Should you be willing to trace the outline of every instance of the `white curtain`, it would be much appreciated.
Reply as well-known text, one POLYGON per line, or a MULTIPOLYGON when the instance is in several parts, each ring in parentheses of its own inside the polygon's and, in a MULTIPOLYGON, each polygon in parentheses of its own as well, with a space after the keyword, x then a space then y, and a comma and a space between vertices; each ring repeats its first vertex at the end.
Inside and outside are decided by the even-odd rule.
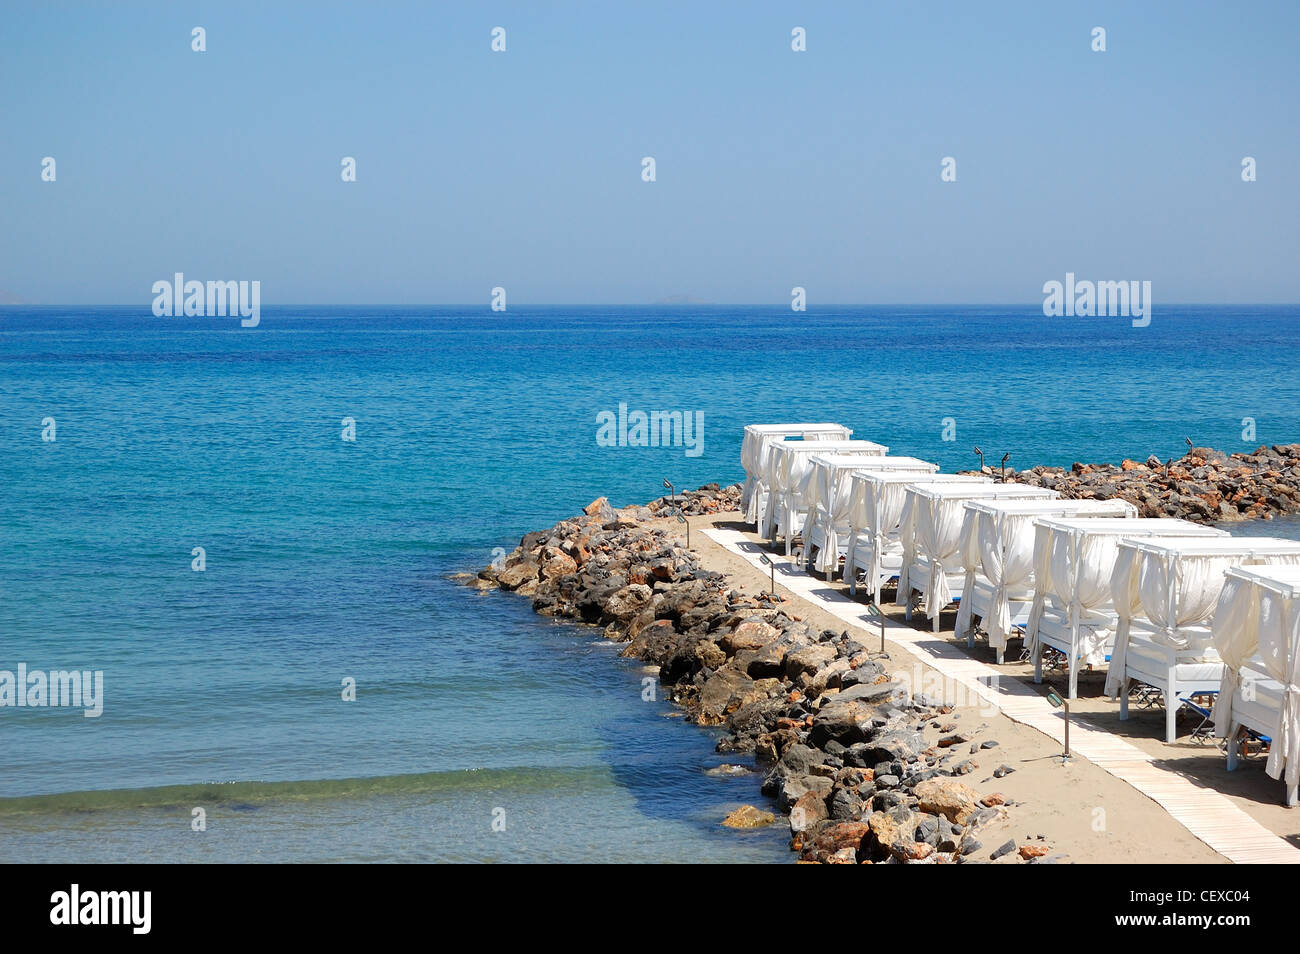
POLYGON ((1104 690, 1111 698, 1116 698, 1123 690, 1125 661, 1132 618, 1141 612, 1141 599, 1136 568, 1140 561, 1140 551, 1130 547, 1119 547, 1115 565, 1111 578, 1111 596, 1118 618, 1114 644, 1104 690))
POLYGON ((972 600, 976 578, 982 563, 979 542, 979 529, 981 522, 981 514, 974 510, 967 508, 964 515, 960 535, 959 555, 965 574, 961 601, 959 605, 955 631, 956 635, 966 634, 970 628, 972 616, 972 600))
POLYGON ((1035 529, 1034 554, 1033 558, 1035 585, 1035 593, 1026 632, 1026 649, 1030 651, 1031 657, 1039 651, 1039 626, 1050 593, 1054 592, 1056 588, 1051 575, 1052 564, 1051 559, 1056 533, 1047 527, 1040 526, 1035 529))
POLYGON ((1266 767, 1267 774, 1276 779, 1284 776, 1288 787, 1295 787, 1300 780, 1300 686, 1300 666, 1297 662, 1300 656, 1296 651, 1297 641, 1300 636, 1300 613, 1292 599, 1266 590, 1260 606, 1258 658, 1262 660, 1269 676, 1283 684, 1282 708, 1278 738, 1273 739, 1266 767))
POLYGON ((944 606, 952 602, 953 597, 944 569, 954 565, 954 558, 961 548, 961 531, 964 519, 966 498, 934 497, 923 497, 913 494, 914 504, 914 553, 918 551, 926 556, 928 563, 928 578, 926 586, 927 614, 932 618, 936 617, 944 606))
POLYGON ((1259 597, 1256 585, 1248 580, 1232 577, 1226 580, 1215 609, 1212 631, 1215 647, 1224 664, 1220 690, 1213 708, 1216 736, 1225 737, 1231 724, 1234 691, 1240 687, 1240 670, 1255 651, 1258 635, 1259 597))

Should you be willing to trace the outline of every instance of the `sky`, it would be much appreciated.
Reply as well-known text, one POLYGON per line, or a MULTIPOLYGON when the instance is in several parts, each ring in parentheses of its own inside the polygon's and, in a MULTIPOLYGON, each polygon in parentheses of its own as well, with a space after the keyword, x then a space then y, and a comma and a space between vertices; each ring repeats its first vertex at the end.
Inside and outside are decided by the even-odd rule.
POLYGON ((652 303, 674 295, 715 303, 789 303, 793 286, 805 287, 808 303, 1038 303, 1049 279, 1150 280, 1157 302, 1248 303, 1300 302, 1300 76, 1295 53, 1300 4, 1289 2, 815 2, 524 3, 92 3, 4 4, 0 20, 0 294, 38 304, 150 304, 152 283, 182 271, 187 278, 261 281, 262 303, 486 303, 497 285, 513 304, 652 303), (341 181, 342 157, 356 158, 356 182, 341 181), (1242 157, 1256 159, 1257 181, 1242 182, 1242 157), (943 158, 956 159, 956 181, 940 181, 943 158), (193 27, 206 30, 206 52, 191 50, 193 27), (654 157, 656 181, 642 181, 642 158, 654 157), (806 30, 806 51, 791 50, 793 28, 806 30), (44 157, 55 158, 55 182, 41 180, 44 157), (1106 52, 1091 49, 1096 26, 1106 29, 1106 52), (496 26, 505 28, 506 51, 490 49, 496 26))

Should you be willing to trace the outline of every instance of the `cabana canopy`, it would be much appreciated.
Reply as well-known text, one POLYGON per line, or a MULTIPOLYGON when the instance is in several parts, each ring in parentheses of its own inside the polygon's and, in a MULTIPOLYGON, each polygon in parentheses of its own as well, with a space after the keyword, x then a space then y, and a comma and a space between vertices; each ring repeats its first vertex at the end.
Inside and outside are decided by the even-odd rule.
POLYGON ((1121 539, 1160 536, 1227 536, 1225 531, 1174 518, 1113 519, 1109 518, 1040 518, 1037 522, 1035 545, 1035 596, 1025 644, 1035 660, 1035 681, 1041 681, 1041 650, 1044 640, 1069 655, 1071 699, 1077 694, 1077 677, 1080 660, 1096 666, 1104 662, 1116 620, 1111 600, 1111 580, 1121 539), (1049 601, 1053 614, 1050 633, 1046 632, 1049 601))
POLYGON ((872 457, 864 461, 862 457, 825 455, 816 455, 810 458, 806 476, 807 490, 803 498, 809 514, 804 533, 806 550, 818 547, 816 569, 830 573, 838 565, 842 536, 846 544, 850 526, 850 513, 852 501, 852 476, 855 471, 866 468, 875 473, 904 473, 918 479, 934 474, 939 465, 913 457, 891 456, 872 457))
POLYGON ((1209 624, 1225 583, 1225 571, 1234 566, 1281 562, 1300 564, 1300 542, 1266 537, 1154 538, 1121 540, 1111 582, 1112 599, 1118 618, 1105 689, 1108 695, 1124 700, 1120 718, 1127 718, 1127 688, 1131 679, 1163 690, 1167 719, 1166 742, 1174 742, 1176 714, 1180 698, 1219 688, 1223 665, 1213 647, 1209 624))
POLYGON ((862 568, 878 604, 882 584, 901 567, 903 547, 900 537, 907 487, 919 483, 938 484, 990 485, 993 479, 985 476, 935 473, 923 476, 905 472, 875 470, 870 461, 850 473, 849 532, 844 573, 846 580, 854 591, 856 587, 855 568, 862 568))
POLYGON ((1035 520, 1042 517, 1109 518, 1137 518, 1137 507, 1123 500, 1068 499, 974 499, 966 501, 961 536, 961 553, 966 575, 956 628, 958 634, 970 632, 973 615, 980 615, 991 647, 997 651, 1000 661, 1012 624, 1010 593, 1024 593, 1031 602, 1034 565, 1035 520), (982 575, 992 593, 981 615, 974 610, 977 574, 982 575))
POLYGON ((745 512, 746 520, 751 522, 757 520, 755 491, 759 489, 763 479, 766 450, 770 444, 790 439, 807 440, 847 440, 852 436, 852 430, 841 425, 829 423, 789 423, 779 424, 748 425, 744 429, 741 453, 742 463, 746 476, 742 491, 742 508, 745 512))
POLYGON ((1300 780, 1300 656, 1300 566, 1267 564, 1250 567, 1232 567, 1225 572, 1225 583, 1214 614, 1213 642, 1224 664, 1222 683, 1214 708, 1216 734, 1229 737, 1229 768, 1235 767, 1235 735, 1242 724, 1272 737, 1266 768, 1269 777, 1286 779, 1288 804, 1294 804, 1300 780))
POLYGON ((965 515, 964 503, 974 499, 1015 499, 1056 498, 1058 493, 1050 489, 1015 483, 999 483, 963 485, 918 483, 907 488, 902 520, 905 526, 903 533, 904 555, 896 600, 897 605, 910 606, 910 591, 915 588, 925 594, 928 615, 937 627, 940 611, 954 599, 947 574, 960 568, 961 531, 965 515))
POLYGON ((795 533, 799 532, 802 515, 807 509, 803 502, 803 495, 807 488, 806 478, 809 472, 809 460, 818 454, 839 456, 880 458, 887 454, 888 447, 868 441, 835 441, 781 442, 770 447, 768 475, 770 490, 765 523, 759 530, 773 540, 778 529, 786 536, 788 549, 795 533))

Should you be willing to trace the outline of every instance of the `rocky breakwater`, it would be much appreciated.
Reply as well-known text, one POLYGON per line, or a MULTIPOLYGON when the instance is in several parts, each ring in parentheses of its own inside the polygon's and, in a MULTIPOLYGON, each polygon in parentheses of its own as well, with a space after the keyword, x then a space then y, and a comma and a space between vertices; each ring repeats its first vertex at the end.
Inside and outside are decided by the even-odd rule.
MULTIPOLYGON (((1164 462, 1153 456, 1142 462, 1126 459, 1117 465, 1074 463, 1070 469, 1039 466, 1021 472, 1007 471, 1007 479, 1053 489, 1070 498, 1124 499, 1137 506, 1141 517, 1175 517, 1207 523, 1300 514, 1300 444, 1261 446, 1252 452, 1227 454, 1209 448, 1193 447, 1181 458, 1164 462)), ((985 474, 998 474, 997 470, 985 467, 985 474)))
MULTIPOLYGON (((690 720, 719 730, 718 751, 751 754, 766 771, 763 790, 788 817, 792 847, 806 861, 839 863, 941 863, 986 860, 994 856, 1038 861, 1049 853, 1045 843, 983 845, 976 832, 1008 811, 1007 799, 995 792, 982 794, 968 783, 981 761, 995 760, 997 741, 977 739, 984 726, 961 727, 958 715, 938 700, 912 695, 886 672, 886 661, 843 631, 815 629, 777 596, 743 594, 726 575, 706 568, 683 545, 672 512, 703 513, 736 508, 739 488, 710 485, 671 501, 615 510, 601 497, 581 515, 525 536, 501 566, 487 568, 470 581, 481 588, 497 587, 530 598, 536 612, 603 627, 606 638, 626 643, 621 654, 659 667, 659 679, 690 720)), ((749 810, 732 822, 737 828, 765 821, 764 813, 749 810)), ((1003 764, 990 774, 999 778, 1013 770, 1003 764)))

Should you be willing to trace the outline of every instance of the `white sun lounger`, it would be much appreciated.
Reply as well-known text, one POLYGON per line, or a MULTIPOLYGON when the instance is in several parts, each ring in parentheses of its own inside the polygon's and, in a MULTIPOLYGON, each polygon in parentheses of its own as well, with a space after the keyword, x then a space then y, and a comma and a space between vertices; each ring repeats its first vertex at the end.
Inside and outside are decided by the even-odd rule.
POLYGON ((1004 661, 1005 647, 1013 626, 1027 621, 1034 594, 1034 560, 1035 520, 1043 517, 1109 518, 1137 518, 1137 507, 1123 500, 1070 499, 992 500, 966 500, 960 555, 964 562, 965 578, 957 620, 956 635, 966 635, 970 648, 975 644, 975 620, 979 619, 999 664, 1004 661))
POLYGON ((854 471, 865 469, 875 473, 907 473, 918 479, 932 475, 939 465, 916 458, 888 456, 868 458, 816 455, 809 460, 808 492, 805 496, 808 515, 803 531, 805 564, 813 566, 812 553, 816 553, 815 568, 827 574, 828 581, 836 570, 849 542, 852 493, 851 477, 854 471))
POLYGON ((858 569, 864 571, 864 582, 878 606, 883 584, 901 571, 904 550, 902 519, 909 486, 918 483, 939 483, 988 485, 994 482, 988 476, 935 473, 923 476, 905 472, 884 472, 871 470, 869 461, 861 469, 850 473, 849 531, 845 548, 844 581, 849 584, 851 593, 856 594, 858 569))
POLYGON ((1057 497, 1058 493, 1050 489, 1015 483, 996 483, 963 485, 917 483, 907 488, 902 523, 910 528, 903 533, 904 553, 895 603, 907 608, 906 617, 910 619, 915 593, 924 600, 934 631, 938 631, 941 610, 954 600, 954 590, 960 590, 965 577, 960 554, 965 502, 974 499, 1040 499, 1057 497))
POLYGON ((770 457, 772 463, 770 469, 771 491, 763 534, 774 542, 780 536, 785 536, 787 556, 791 549, 794 538, 801 530, 807 508, 804 497, 808 489, 809 460, 818 454, 866 458, 879 458, 887 455, 888 448, 871 441, 852 441, 786 442, 772 446, 770 457))
POLYGON ((1268 537, 1152 538, 1120 541, 1110 589, 1118 620, 1106 684, 1106 694, 1120 699, 1120 720, 1128 719, 1128 690, 1133 681, 1162 690, 1166 709, 1166 743, 1175 742, 1175 719, 1181 703, 1195 694, 1217 692, 1222 681, 1222 663, 1213 646, 1209 623, 1225 583, 1225 571, 1231 567, 1268 563, 1300 564, 1300 542, 1268 537))
POLYGON ((1285 779, 1287 806, 1296 805, 1300 784, 1300 670, 1300 566, 1268 564, 1228 569, 1212 625, 1214 644, 1223 662, 1223 677, 1214 708, 1216 734, 1228 739, 1227 769, 1238 767, 1238 734, 1243 727, 1271 740, 1265 772, 1274 779, 1285 779))
POLYGON ((847 440, 852 436, 852 430, 841 425, 829 423, 789 423, 779 424, 748 425, 744 429, 741 452, 741 461, 746 475, 742 490, 741 507, 745 514, 745 522, 755 522, 758 518, 758 504, 760 499, 764 499, 769 490, 765 483, 766 478, 764 468, 767 450, 770 444, 792 439, 801 440, 847 440))
POLYGON ((1045 645, 1067 654, 1069 673, 1068 698, 1076 698, 1080 664, 1101 666, 1109 653, 1118 617, 1112 602, 1110 580, 1114 570, 1119 540, 1158 536, 1227 536, 1225 531, 1173 518, 1110 519, 1106 518, 1039 518, 1036 522, 1035 557, 1035 596, 1026 630, 1026 646, 1035 665, 1035 682, 1042 682, 1042 650, 1045 645))

